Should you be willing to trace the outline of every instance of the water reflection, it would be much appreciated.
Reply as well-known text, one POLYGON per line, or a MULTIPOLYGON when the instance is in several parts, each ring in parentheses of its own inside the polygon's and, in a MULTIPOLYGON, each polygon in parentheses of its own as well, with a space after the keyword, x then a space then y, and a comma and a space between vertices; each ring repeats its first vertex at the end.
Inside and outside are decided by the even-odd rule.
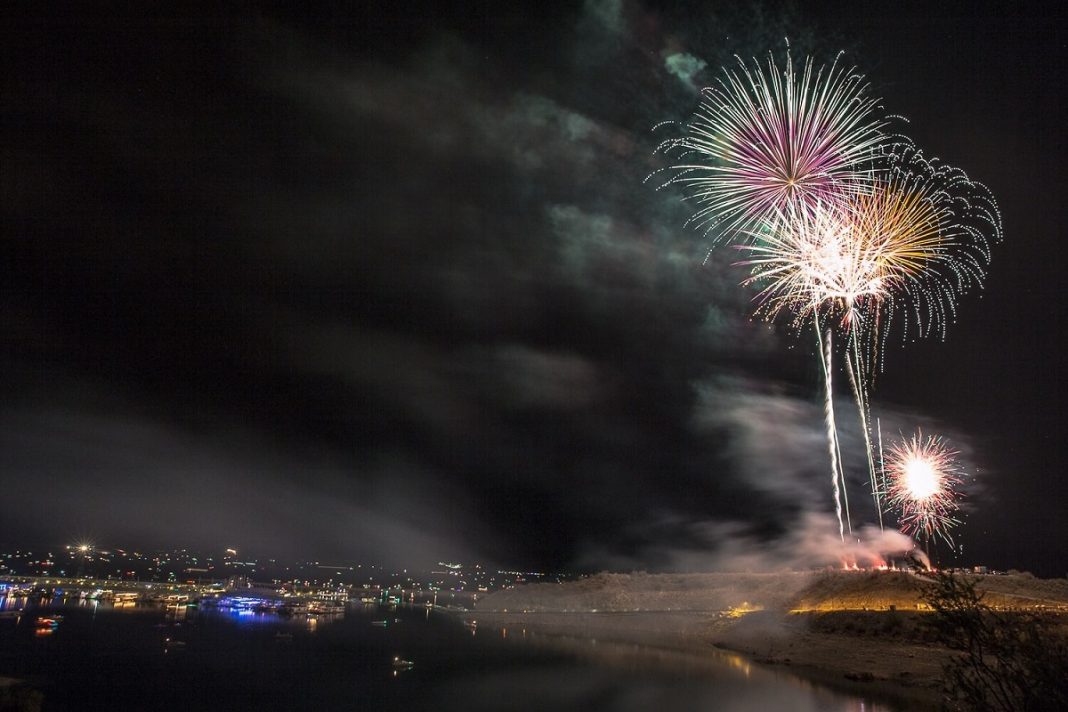
MULTIPOLYGON (((893 706, 841 694, 779 669, 756 666, 743 656, 716 649, 687 652, 640 644, 607 642, 588 638, 530 633, 525 638, 514 635, 509 639, 502 627, 502 640, 510 640, 513 644, 568 656, 583 664, 584 674, 578 675, 570 668, 555 671, 550 693, 542 688, 548 681, 527 672, 490 680, 482 679, 468 683, 482 688, 498 686, 520 687, 531 702, 516 709, 538 709, 540 704, 558 709, 582 709, 594 699, 598 700, 596 709, 629 710, 662 708, 666 704, 674 710, 838 710, 844 712, 889 712, 893 706)), ((475 705, 473 709, 494 709, 475 705)))
POLYGON ((354 605, 341 612, 301 616, 265 611, 201 608, 185 603, 142 603, 130 606, 108 601, 0 598, 0 609, 13 624, 0 623, 0 675, 50 674, 54 708, 89 708, 113 699, 116 686, 129 691, 130 704, 108 702, 109 709, 205 709, 221 698, 256 699, 255 709, 350 709, 357 698, 378 710, 436 709, 440 712, 494 710, 652 710, 826 710, 878 712, 889 708, 815 686, 784 671, 752 665, 742 656, 711 650, 689 653, 638 644, 623 644, 576 636, 550 636, 520 627, 479 629, 453 616, 421 607, 392 609, 354 605), (386 615, 388 626, 372 625, 386 615))

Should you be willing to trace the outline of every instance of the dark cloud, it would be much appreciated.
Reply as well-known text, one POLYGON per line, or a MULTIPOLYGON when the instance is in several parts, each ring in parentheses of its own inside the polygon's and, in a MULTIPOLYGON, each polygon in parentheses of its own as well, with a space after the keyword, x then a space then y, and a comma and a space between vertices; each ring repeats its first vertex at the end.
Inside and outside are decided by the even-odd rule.
MULTIPOLYGON (((716 251, 683 225, 687 206, 643 181, 656 168, 654 123, 687 116, 699 88, 731 57, 781 48, 787 34, 797 54, 813 48, 819 22, 788 6, 747 9, 670 8, 600 0, 562 11, 503 9, 474 17, 466 10, 310 19, 282 14, 200 20, 137 17, 79 22, 31 18, 7 34, 19 69, 5 78, 2 202, 5 222, 3 467, 5 536, 60 541, 87 530, 123 545, 122 538, 399 560, 472 557, 544 565, 698 566, 743 559, 765 546, 776 563, 790 550, 827 549, 810 543, 831 512, 820 397, 811 345, 785 331, 749 321, 752 305, 730 250, 716 251)), ((888 377, 875 396, 885 431, 903 432, 954 413, 888 377), (884 406, 882 393, 906 405, 884 406)), ((866 477, 848 399, 840 403, 853 498, 865 499, 866 477)), ((890 368, 937 368, 890 357, 890 368)))

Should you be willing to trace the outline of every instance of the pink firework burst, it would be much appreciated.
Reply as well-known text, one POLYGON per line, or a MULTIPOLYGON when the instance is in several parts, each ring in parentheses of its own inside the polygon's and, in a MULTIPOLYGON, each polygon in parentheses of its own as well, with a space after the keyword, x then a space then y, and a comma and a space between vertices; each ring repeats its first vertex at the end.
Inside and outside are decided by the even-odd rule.
POLYGON ((877 150, 891 140, 883 130, 888 122, 879 111, 878 99, 868 96, 868 84, 862 75, 835 63, 815 70, 809 57, 798 74, 788 52, 785 65, 781 70, 770 54, 766 67, 754 61, 751 67, 739 59, 739 70, 725 70, 716 85, 703 89, 701 104, 691 120, 683 126, 683 136, 662 142, 660 150, 679 161, 665 170, 672 176, 661 186, 679 184, 698 207, 688 222, 728 239, 762 230, 768 217, 794 206, 807 207, 835 202, 851 195, 869 192, 877 150))

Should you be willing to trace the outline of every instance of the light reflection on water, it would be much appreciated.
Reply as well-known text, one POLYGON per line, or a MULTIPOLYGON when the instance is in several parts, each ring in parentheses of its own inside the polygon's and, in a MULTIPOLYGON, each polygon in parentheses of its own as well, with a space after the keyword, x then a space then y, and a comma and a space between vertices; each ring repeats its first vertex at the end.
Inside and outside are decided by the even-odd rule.
POLYGON ((753 665, 741 656, 719 651, 681 652, 647 645, 611 643, 591 638, 543 635, 520 628, 468 630, 457 617, 423 608, 350 607, 342 614, 282 617, 274 613, 188 608, 183 605, 122 604, 94 600, 0 599, 0 609, 18 616, 0 619, 0 675, 47 675, 54 681, 48 692, 57 709, 66 709, 65 703, 107 702, 108 709, 203 709, 223 698, 231 700, 230 709, 352 709, 355 701, 381 710, 424 709, 471 712, 495 710, 629 710, 716 711, 830 710, 875 712, 891 708, 833 692, 782 671, 753 665), (63 619, 48 633, 34 634, 35 619, 60 613, 63 619), (396 667, 395 659, 414 663, 409 667, 396 667))
MULTIPOLYGON (((497 679, 484 677, 457 683, 456 695, 486 696, 493 688, 521 689, 526 702, 515 709, 600 709, 623 710, 659 709, 745 712, 771 710, 866 712, 889 712, 897 707, 836 692, 783 670, 755 665, 741 655, 717 649, 686 652, 645 644, 612 642, 576 636, 542 634, 519 628, 479 629, 479 636, 492 635, 516 645, 565 654, 587 665, 562 669, 545 676, 527 670, 503 674, 497 679)), ((472 711, 496 709, 475 703, 472 711)))

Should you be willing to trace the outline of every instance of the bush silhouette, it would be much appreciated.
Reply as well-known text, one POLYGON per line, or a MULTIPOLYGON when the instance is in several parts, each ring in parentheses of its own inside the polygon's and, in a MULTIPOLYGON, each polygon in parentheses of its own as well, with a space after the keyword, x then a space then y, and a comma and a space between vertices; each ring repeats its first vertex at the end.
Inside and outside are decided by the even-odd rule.
POLYGON ((946 700, 951 708, 1013 712, 1023 711, 1068 710, 1068 642, 1064 637, 1051 632, 1040 617, 1026 613, 1004 613, 993 609, 983 602, 983 596, 967 578, 941 572, 922 596, 934 611, 927 621, 937 641, 960 653, 944 668, 946 700))

